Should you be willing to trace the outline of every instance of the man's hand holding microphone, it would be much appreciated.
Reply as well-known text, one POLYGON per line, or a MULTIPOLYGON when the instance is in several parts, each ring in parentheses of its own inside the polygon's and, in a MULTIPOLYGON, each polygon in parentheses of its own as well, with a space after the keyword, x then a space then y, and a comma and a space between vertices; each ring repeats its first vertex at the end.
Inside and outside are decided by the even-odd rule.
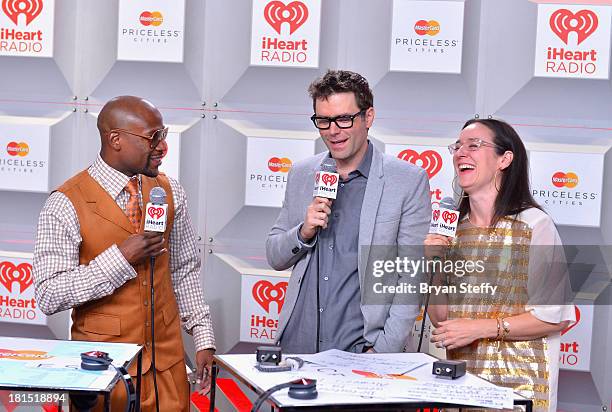
POLYGON ((315 176, 315 183, 312 202, 308 207, 302 227, 300 229, 300 237, 305 243, 309 243, 317 234, 320 228, 326 229, 328 225, 333 200, 337 196, 339 177, 335 159, 331 158, 325 158, 322 163, 320 169, 315 176))
POLYGON ((132 234, 118 246, 119 250, 131 265, 135 265, 141 263, 148 258, 154 258, 167 251, 164 245, 164 240, 163 236, 166 229, 167 219, 167 212, 168 206, 166 200, 166 193, 164 189, 158 186, 153 188, 150 193, 150 201, 146 206, 143 215, 145 221, 143 233, 132 234))

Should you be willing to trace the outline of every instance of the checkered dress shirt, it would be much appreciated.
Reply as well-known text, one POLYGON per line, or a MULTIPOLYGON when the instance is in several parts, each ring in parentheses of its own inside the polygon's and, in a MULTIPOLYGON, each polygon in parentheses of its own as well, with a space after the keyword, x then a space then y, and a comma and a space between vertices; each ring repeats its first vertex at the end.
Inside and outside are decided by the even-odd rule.
MULTIPOLYGON (((79 247, 82 240, 76 211, 68 198, 62 192, 55 192, 50 195, 41 212, 38 225, 33 268, 36 298, 40 308, 46 314, 56 313, 111 294, 127 281, 136 277, 137 273, 120 252, 117 245, 113 245, 99 255, 87 265, 79 265, 79 247)), ((181 323, 186 332, 193 335, 196 351, 215 347, 215 342, 209 308, 204 301, 199 278, 201 262, 191 221, 188 211, 186 193, 177 181, 169 177, 175 205, 175 221, 169 237, 170 269, 174 291, 178 305, 181 323)), ((124 212, 130 195, 124 189, 130 177, 112 168, 98 156, 93 165, 89 167, 88 172, 116 202, 124 212)))

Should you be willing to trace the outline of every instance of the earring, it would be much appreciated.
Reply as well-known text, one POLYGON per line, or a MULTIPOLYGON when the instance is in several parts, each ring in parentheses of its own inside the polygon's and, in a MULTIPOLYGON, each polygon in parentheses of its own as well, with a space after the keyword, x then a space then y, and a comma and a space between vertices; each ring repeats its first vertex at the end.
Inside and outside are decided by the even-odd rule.
POLYGON ((499 170, 495 173, 494 178, 494 186, 495 188, 498 193, 500 192, 501 187, 498 187, 497 180, 497 178, 499 170))
POLYGON ((469 196, 464 194, 464 192, 465 191, 461 190, 461 193, 457 193, 456 188, 457 185, 458 187, 457 183, 456 185, 457 175, 455 175, 452 182, 452 189, 454 193, 459 200, 461 199, 468 198, 469 196))

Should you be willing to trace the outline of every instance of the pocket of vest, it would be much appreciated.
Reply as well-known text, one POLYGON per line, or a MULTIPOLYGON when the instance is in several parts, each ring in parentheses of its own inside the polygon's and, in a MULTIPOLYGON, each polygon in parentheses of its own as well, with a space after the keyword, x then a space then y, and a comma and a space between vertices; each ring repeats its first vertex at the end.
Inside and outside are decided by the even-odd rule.
POLYGON ((172 302, 171 304, 166 305, 166 306, 163 310, 163 316, 164 322, 166 325, 170 325, 173 320, 178 316, 178 308, 176 304, 172 302))
POLYGON ((85 316, 84 325, 84 330, 91 333, 106 335, 121 336, 121 322, 119 316, 99 313, 90 313, 85 316))

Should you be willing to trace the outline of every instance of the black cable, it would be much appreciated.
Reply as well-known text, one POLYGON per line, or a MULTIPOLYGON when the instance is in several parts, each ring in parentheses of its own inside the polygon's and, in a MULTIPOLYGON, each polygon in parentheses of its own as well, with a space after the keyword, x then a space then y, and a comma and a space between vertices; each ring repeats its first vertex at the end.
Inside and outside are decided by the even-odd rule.
POLYGON ((117 368, 114 364, 110 363, 110 365, 114 368, 121 379, 124 385, 126 392, 126 398, 127 400, 125 408, 125 412, 133 412, 135 409, 135 405, 137 400, 136 395, 131 377, 125 368, 121 367, 117 368))
MULTIPOLYGON (((423 315, 420 333, 418 345, 417 349, 417 353, 421 352, 421 348, 424 334, 424 329, 427 318, 427 314, 430 297, 430 289, 428 286, 428 291, 426 295, 426 297, 423 315)), ((430 274, 429 281, 428 285, 430 286, 433 282, 434 272, 433 269, 430 274)))
POLYGON ((150 260, 150 297, 151 319, 151 366, 153 373, 153 377, 155 398, 156 412, 159 412, 159 398, 156 377, 155 354, 155 337, 154 320, 155 316, 154 309, 154 275, 155 257, 151 255, 150 260))
POLYGON ((320 321, 321 323, 320 314, 321 316, 320 307, 320 282, 319 278, 321 274, 320 273, 320 256, 319 249, 320 239, 318 239, 316 244, 314 253, 316 253, 316 299, 316 312, 317 316, 316 323, 316 336, 315 353, 319 353, 320 347, 319 343, 320 341, 320 321))
POLYGON ((266 391, 260 395, 254 403, 252 407, 251 412, 257 412, 264 402, 274 393, 282 389, 290 387, 292 384, 292 382, 289 382, 277 385, 276 385, 266 391))

